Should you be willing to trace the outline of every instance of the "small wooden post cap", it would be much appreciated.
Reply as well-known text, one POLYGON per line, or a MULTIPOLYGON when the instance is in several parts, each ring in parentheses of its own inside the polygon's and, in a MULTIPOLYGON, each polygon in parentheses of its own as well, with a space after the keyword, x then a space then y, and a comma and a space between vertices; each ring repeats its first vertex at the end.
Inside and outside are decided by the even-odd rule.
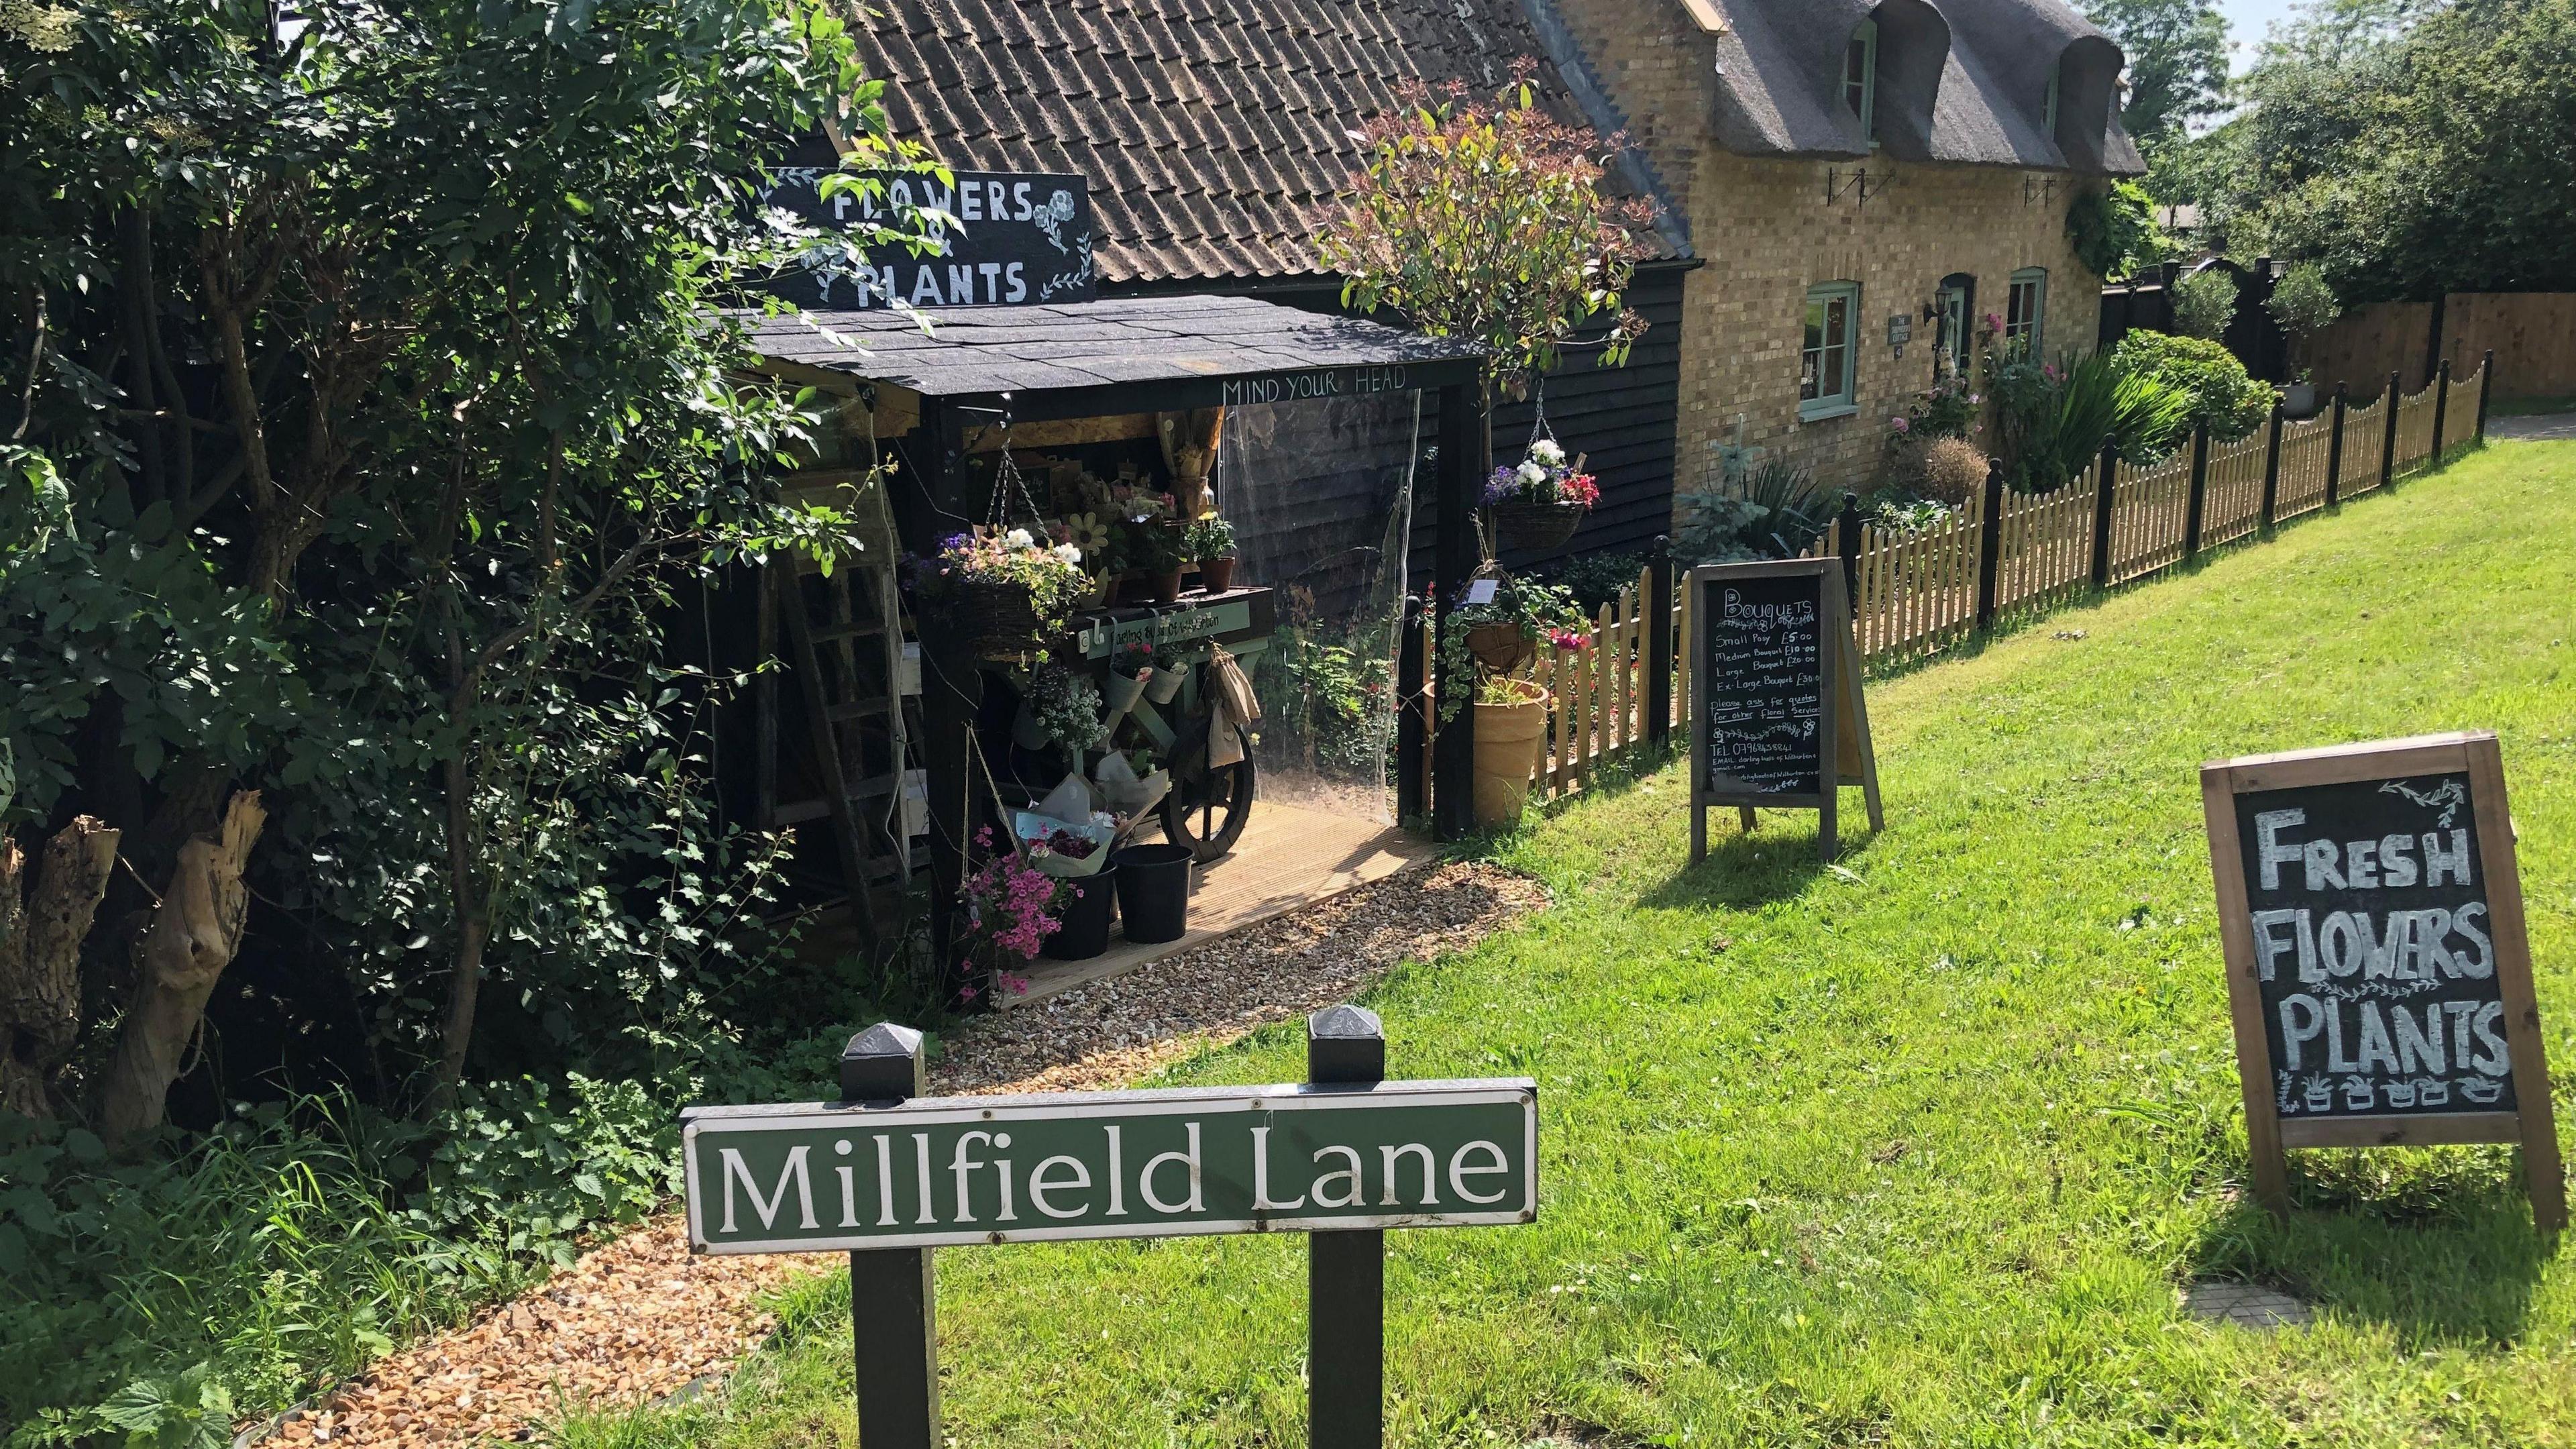
POLYGON ((855 1034, 845 1046, 840 1063, 840 1084, 843 1101, 902 1100, 924 1094, 923 1034, 917 1030, 882 1021, 855 1034))

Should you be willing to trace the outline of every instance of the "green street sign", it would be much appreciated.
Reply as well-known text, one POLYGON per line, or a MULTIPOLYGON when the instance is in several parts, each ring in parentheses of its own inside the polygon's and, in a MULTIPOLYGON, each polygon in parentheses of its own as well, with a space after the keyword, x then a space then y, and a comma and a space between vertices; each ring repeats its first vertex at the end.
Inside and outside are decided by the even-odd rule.
POLYGON ((682 1116, 687 1215, 692 1251, 714 1254, 921 1248, 1028 1241, 1507 1224, 1534 1221, 1537 1203, 1535 1083, 1517 1078, 1343 1086, 1289 1085, 861 1103, 689 1108, 682 1116))

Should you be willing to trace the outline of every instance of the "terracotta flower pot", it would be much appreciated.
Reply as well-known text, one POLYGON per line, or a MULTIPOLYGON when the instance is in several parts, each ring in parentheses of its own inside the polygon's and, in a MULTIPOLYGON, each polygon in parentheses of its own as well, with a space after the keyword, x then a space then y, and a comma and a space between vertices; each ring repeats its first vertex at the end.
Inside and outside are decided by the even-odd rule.
POLYGON ((1179 598, 1183 569, 1178 565, 1169 570, 1154 572, 1148 576, 1152 602, 1157 603, 1172 603, 1179 598))
POLYGON ((1198 560, 1203 586, 1208 593, 1221 593, 1231 588, 1237 560, 1233 557, 1198 560))
POLYGON ((1508 826, 1520 820, 1545 737, 1551 699, 1549 692, 1528 681, 1507 682, 1519 698, 1510 703, 1475 702, 1472 786, 1474 817, 1479 826, 1508 826))

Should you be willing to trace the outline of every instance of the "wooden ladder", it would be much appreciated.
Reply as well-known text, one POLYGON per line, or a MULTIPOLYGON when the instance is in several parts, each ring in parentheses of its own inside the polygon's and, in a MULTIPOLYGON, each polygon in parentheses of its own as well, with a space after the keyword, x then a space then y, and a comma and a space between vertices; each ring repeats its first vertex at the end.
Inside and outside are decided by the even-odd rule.
POLYGON ((760 643, 764 656, 775 656, 782 641, 811 763, 798 798, 780 798, 778 760, 781 719, 775 675, 763 675, 760 786, 767 829, 827 820, 855 923, 864 937, 876 932, 876 895, 910 879, 919 776, 913 742, 919 736, 918 680, 906 649, 891 530, 879 491, 864 488, 854 499, 843 484, 864 479, 864 474, 810 472, 789 479, 789 495, 821 488, 836 489, 835 503, 858 511, 865 548, 858 556, 837 560, 830 574, 802 555, 773 557, 761 604, 760 643))

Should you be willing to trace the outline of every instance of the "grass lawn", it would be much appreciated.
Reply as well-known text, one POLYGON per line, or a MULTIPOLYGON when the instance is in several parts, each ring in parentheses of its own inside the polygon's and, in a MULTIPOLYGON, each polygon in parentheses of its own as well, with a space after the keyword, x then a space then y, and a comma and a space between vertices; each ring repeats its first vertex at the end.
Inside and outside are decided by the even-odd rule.
MULTIPOLYGON (((1659 1445, 2576 1445, 2576 1257, 2535 1237, 2507 1148, 2297 1155, 2302 1211, 2282 1225, 2239 1201, 2244 1142, 2194 768, 2209 757, 2475 725, 2503 733, 2563 1129, 2576 1108, 2576 445, 2499 448, 2174 579, 2051 616, 1983 651, 1871 687, 1890 828, 1826 870, 1812 862, 1812 816, 1775 814, 1749 839, 1720 819, 1712 860, 1685 871, 1684 779, 1673 769, 1582 801, 1499 848, 1557 892, 1557 907, 1464 955, 1406 969, 1376 992, 1399 1076, 1532 1075, 1541 1082, 1544 1210, 1535 1227, 1389 1234, 1391 1440, 1406 1445, 1522 1445, 1542 1436, 1659 1445), (2314 1301, 2313 1329, 2262 1332, 2203 1324, 2181 1310, 2180 1286, 2201 1276, 2255 1279, 2314 1301)), ((1293 1238, 946 1251, 939 1278, 947 1431, 961 1445, 1303 1445, 1304 1246, 1293 1238)), ((567 1442, 830 1446, 853 1438, 844 1280, 819 1274, 784 1297, 788 1328, 717 1403, 559 1426, 567 1442)), ((1175 1084, 1298 1079, 1300 1035, 1278 1028, 1166 1075, 1175 1084)))

